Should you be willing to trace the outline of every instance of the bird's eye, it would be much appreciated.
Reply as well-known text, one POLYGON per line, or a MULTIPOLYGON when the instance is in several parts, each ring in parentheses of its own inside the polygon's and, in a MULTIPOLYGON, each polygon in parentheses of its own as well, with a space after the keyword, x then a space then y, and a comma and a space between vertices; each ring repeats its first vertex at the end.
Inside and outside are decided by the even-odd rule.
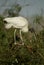
POLYGON ((4 21, 5 24, 7 24, 7 21, 4 21))

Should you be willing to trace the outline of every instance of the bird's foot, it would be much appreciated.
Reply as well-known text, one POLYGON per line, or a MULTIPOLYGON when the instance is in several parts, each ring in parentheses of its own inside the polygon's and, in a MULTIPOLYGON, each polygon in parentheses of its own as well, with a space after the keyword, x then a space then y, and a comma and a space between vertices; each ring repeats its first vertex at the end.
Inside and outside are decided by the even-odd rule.
POLYGON ((19 44, 15 42, 14 45, 24 45, 24 42, 19 43, 19 44))
POLYGON ((18 44, 16 43, 15 41, 14 45, 18 44))
POLYGON ((24 45, 24 43, 21 44, 24 45))

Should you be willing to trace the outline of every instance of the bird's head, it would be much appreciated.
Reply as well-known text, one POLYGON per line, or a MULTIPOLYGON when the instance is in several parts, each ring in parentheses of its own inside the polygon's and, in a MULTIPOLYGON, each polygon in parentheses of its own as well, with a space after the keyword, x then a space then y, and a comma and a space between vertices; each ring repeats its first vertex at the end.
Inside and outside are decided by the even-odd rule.
POLYGON ((8 29, 12 27, 12 24, 10 23, 8 23, 8 19, 6 17, 4 20, 3 18, 4 25, 5 23, 5 28, 8 29))
POLYGON ((35 33, 35 32, 34 28, 29 28, 29 30, 31 33, 35 33))

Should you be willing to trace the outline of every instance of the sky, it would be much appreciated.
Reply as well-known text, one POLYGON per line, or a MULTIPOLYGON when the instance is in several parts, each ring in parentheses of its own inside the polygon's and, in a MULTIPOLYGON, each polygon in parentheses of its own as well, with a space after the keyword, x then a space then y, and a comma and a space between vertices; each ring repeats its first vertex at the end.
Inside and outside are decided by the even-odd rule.
POLYGON ((17 2, 18 3, 23 6, 24 5, 29 4, 29 6, 22 7, 22 9, 20 13, 20 15, 25 16, 32 16, 36 14, 41 14, 41 9, 44 14, 44 0, 0 0, 0 14, 2 14, 5 9, 10 7, 17 2))

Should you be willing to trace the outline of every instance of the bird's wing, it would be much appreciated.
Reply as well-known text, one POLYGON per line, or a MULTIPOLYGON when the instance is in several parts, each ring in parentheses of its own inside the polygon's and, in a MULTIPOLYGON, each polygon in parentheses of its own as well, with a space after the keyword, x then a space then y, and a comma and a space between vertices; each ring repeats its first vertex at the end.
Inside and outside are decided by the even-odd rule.
POLYGON ((22 17, 13 17, 9 18, 5 18, 5 19, 8 23, 13 24, 17 26, 25 26, 23 25, 27 24, 28 21, 24 18, 22 17))

